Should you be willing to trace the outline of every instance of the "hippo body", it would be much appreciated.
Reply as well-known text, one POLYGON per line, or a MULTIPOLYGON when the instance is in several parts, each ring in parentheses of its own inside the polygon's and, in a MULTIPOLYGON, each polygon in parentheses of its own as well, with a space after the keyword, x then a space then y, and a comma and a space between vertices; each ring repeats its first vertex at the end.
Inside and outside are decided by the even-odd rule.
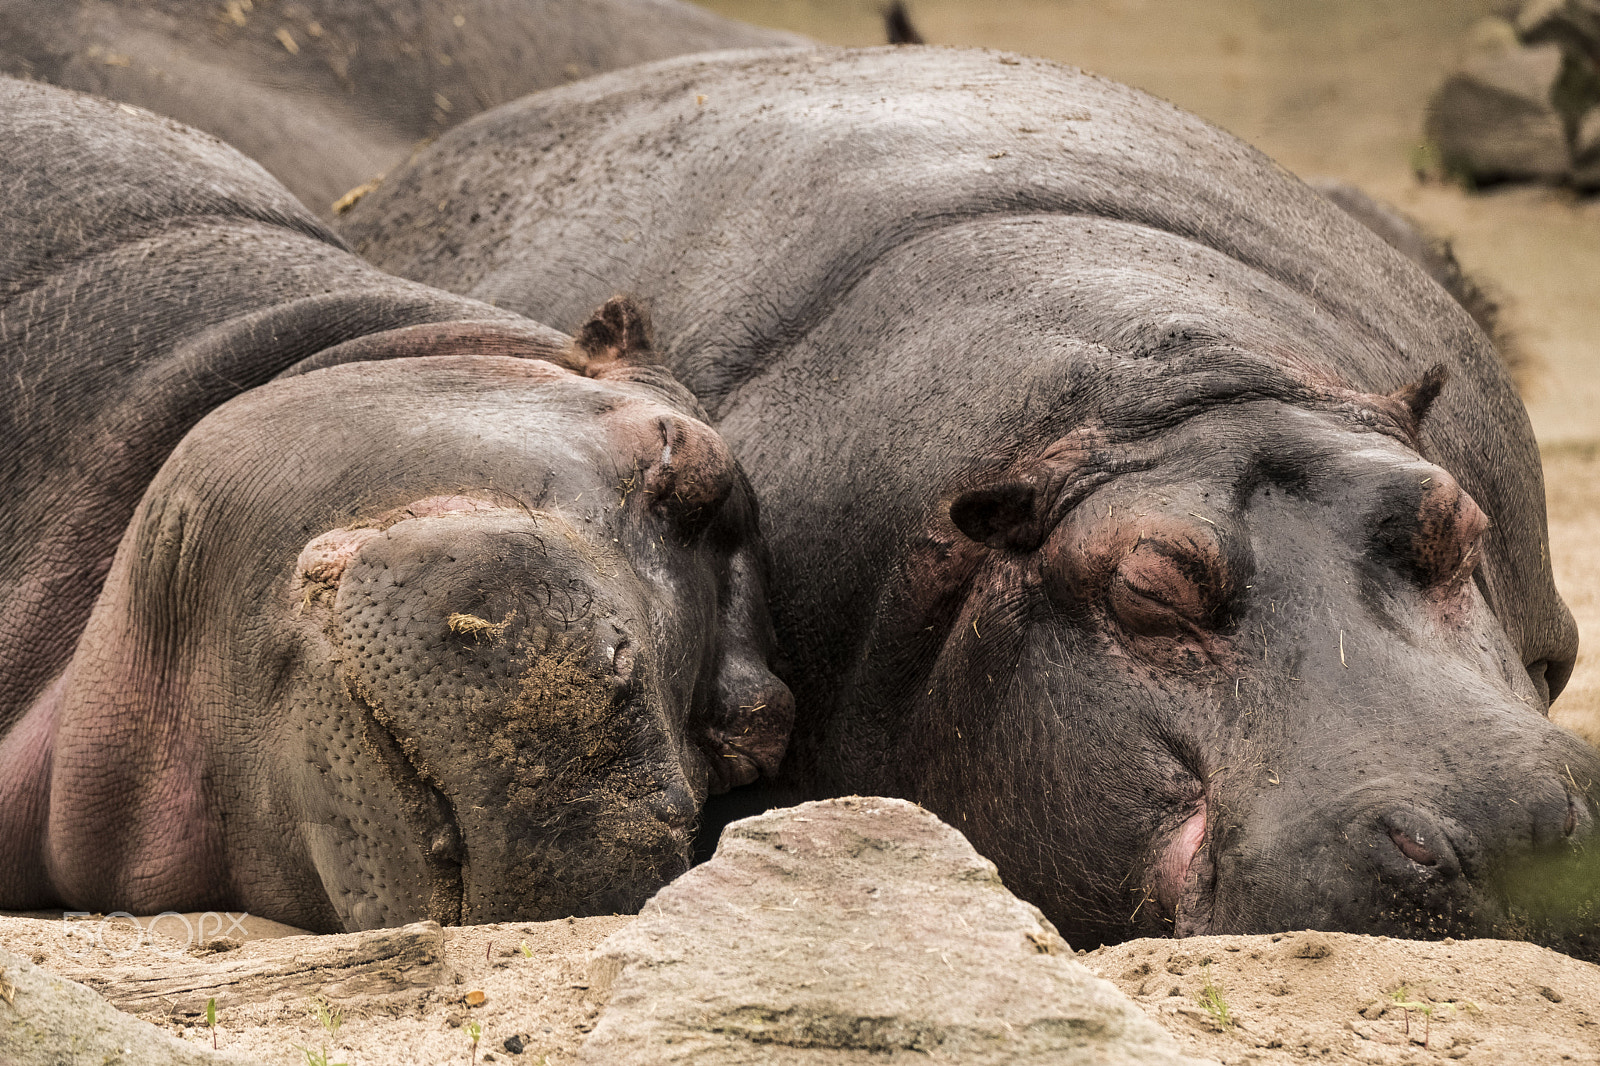
POLYGON ((1347 182, 1324 179, 1311 183, 1316 190, 1419 266, 1466 310, 1493 343, 1501 360, 1512 372, 1514 379, 1525 369, 1527 357, 1502 321, 1499 305, 1459 264, 1450 241, 1430 233, 1422 224, 1393 207, 1377 200, 1347 182))
POLYGON ((689 52, 809 43, 795 35, 743 25, 677 0, 467 0, 445 5, 422 0, 301 0, 295 3, 198 3, 193 0, 0 0, 0 73, 40 80, 148 108, 220 137, 262 164, 315 211, 327 216, 336 198, 405 160, 414 147, 486 108, 591 74, 689 52))
POLYGON ((538 94, 481 116, 435 143, 346 217, 346 237, 383 268, 570 326, 601 293, 619 285, 649 298, 669 363, 704 403, 753 480, 775 559, 773 615, 800 713, 783 776, 799 794, 889 793, 918 801, 952 823, 1075 943, 1145 934, 1319 928, 1432 935, 1516 928, 1502 873, 1540 847, 1570 859, 1592 831, 1598 756, 1545 715, 1574 661, 1577 633, 1549 574, 1540 465, 1527 417, 1491 344, 1463 309, 1407 259, 1261 154, 1200 120, 1129 88, 1047 62, 997 53, 913 48, 685 57, 538 94))
POLYGON ((537 919, 631 908, 688 865, 688 830, 707 791, 746 781, 781 757, 790 697, 765 666, 770 644, 754 503, 726 448, 682 386, 644 360, 643 320, 627 301, 610 301, 575 340, 508 312, 382 274, 357 258, 260 168, 210 137, 134 108, 39 85, 0 79, 0 128, 10 149, 0 166, 0 353, 8 386, 0 420, 7 443, 0 553, 0 907, 134 911, 234 908, 314 930, 360 929, 419 920, 537 919))

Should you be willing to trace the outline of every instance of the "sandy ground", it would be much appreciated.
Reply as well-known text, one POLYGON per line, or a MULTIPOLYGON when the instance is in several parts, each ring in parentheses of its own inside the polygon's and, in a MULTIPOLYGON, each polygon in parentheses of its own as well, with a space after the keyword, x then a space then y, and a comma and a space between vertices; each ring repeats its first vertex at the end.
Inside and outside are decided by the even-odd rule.
MULTIPOLYGON (((1309 932, 1267 936, 1196 937, 1180 941, 1144 939, 1082 955, 1081 962, 1115 984, 1177 1038, 1187 1055, 1228 1063, 1389 1063, 1600 1063, 1600 968, 1529 944, 1492 940, 1425 942, 1309 932)), ((570 1064, 599 1013, 587 979, 587 953, 631 918, 611 917, 445 929, 445 970, 436 986, 376 995, 328 995, 323 1002, 344 1017, 331 1037, 315 1016, 316 1003, 302 993, 218 997, 218 1045, 278 1066, 308 1066, 307 1050, 348 1066, 442 1066, 473 1061, 469 1023, 480 1025, 477 1061, 570 1064), (526 1045, 521 1055, 509 1054, 504 1041, 515 1035, 526 1045), (481 1006, 468 1006, 472 992, 485 993, 481 1006)), ((159 965, 162 959, 207 959, 215 966, 300 957, 363 936, 262 938, 220 953, 189 952, 158 934, 140 943, 125 922, 107 929, 98 948, 84 935, 94 925, 0 917, 0 944, 68 977, 104 976, 114 967, 159 965)), ((186 1039, 209 1045, 212 1035, 198 1016, 160 1008, 140 1015, 186 1039)))
POLYGON ((1355 935, 1302 932, 1279 935, 1195 937, 1179 941, 1145 939, 1093 952, 1081 960, 1127 993, 1176 1037, 1186 1053, 1229 1063, 1323 1062, 1388 1064, 1446 1062, 1527 1064, 1600 1063, 1600 968, 1530 944, 1491 940, 1427 943, 1355 935), (1227 1024, 1218 1019, 1225 1005, 1227 1024))
MULTIPOLYGON (((587 997, 587 953, 604 938, 631 921, 631 917, 601 917, 538 923, 513 923, 444 929, 446 983, 376 995, 325 996, 326 1006, 342 1013, 342 1022, 331 1036, 316 1015, 316 1002, 300 991, 274 995, 218 996, 217 1046, 279 1066, 310 1066, 326 1050, 328 1066, 432 1066, 457 1063, 467 1066, 474 1055, 468 1025, 479 1025, 476 1062, 570 1063, 598 1013, 587 997), (505 1041, 518 1036, 525 1047, 519 1056, 507 1052, 505 1041), (481 1005, 468 1006, 472 992, 484 993, 481 1005)), ((290 927, 251 920, 261 937, 222 952, 185 951, 180 926, 168 918, 141 939, 126 919, 103 925, 97 921, 64 922, 0 916, 0 944, 68 978, 104 977, 115 968, 156 967, 207 959, 219 966, 244 960, 260 962, 328 951, 335 944, 360 940, 362 933, 328 937, 281 934, 290 927)), ((185 1039, 210 1046, 213 1037, 201 1016, 168 1009, 137 1013, 185 1039)))
MULTIPOLYGON (((1418 183, 1411 168, 1428 97, 1447 71, 1484 36, 1484 20, 1507 8, 1507 0, 1207 0, 906 0, 914 22, 932 44, 993 47, 1046 56, 1127 82, 1193 111, 1256 145, 1301 176, 1343 178, 1401 208, 1453 243, 1460 261, 1502 304, 1504 317, 1529 364, 1522 383, 1536 434, 1545 448, 1552 523, 1551 548, 1558 584, 1576 616, 1587 650, 1552 716, 1600 744, 1600 467, 1593 459, 1600 442, 1600 197, 1584 200, 1558 188, 1508 187, 1472 194, 1450 185, 1418 183)), ((831 44, 882 44, 881 0, 701 0, 702 5, 732 17, 804 32, 831 44)))
POLYGON ((1558 586, 1578 621, 1581 638, 1578 665, 1564 693, 1552 707, 1552 717, 1600 746, 1600 441, 1551 445, 1545 449, 1544 462, 1549 509, 1551 554, 1558 586))

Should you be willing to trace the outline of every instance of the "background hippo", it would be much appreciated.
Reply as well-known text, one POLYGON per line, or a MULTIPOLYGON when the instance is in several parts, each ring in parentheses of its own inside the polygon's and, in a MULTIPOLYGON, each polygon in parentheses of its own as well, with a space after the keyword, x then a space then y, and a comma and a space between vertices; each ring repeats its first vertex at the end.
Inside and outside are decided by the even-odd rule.
POLYGON ((0 73, 31 78, 149 108, 221 137, 262 164, 316 211, 328 215, 336 198, 403 161, 415 146, 485 108, 594 73, 689 52, 808 43, 798 35, 747 26, 677 0, 458 0, 447 5, 426 0, 228 0, 224 3, 193 0, 0 0, 0 73))
POLYGON ((644 318, 627 300, 611 300, 574 341, 504 311, 384 275, 358 260, 259 168, 209 137, 123 105, 0 78, 0 133, 10 149, 0 164, 0 352, 6 377, 0 563, 0 906, 145 911, 232 907, 319 931, 417 920, 480 921, 628 910, 687 866, 689 829, 705 794, 777 769, 792 703, 765 665, 771 643, 754 506, 742 475, 686 390, 650 364, 644 318))
POLYGON ((1239 141, 1145 94, 1064 67, 1005 54, 908 48, 684 58, 552 90, 483 115, 436 143, 349 215, 347 234, 381 266, 570 326, 612 285, 648 293, 670 362, 710 410, 761 494, 776 562, 774 616, 802 713, 784 774, 805 793, 886 792, 918 800, 953 823, 1075 942, 1145 933, 1323 928, 1418 934, 1531 931, 1497 876, 1538 846, 1566 856, 1591 835, 1600 757, 1544 716, 1574 662, 1576 630, 1549 577, 1540 468, 1525 413, 1487 337, 1441 287, 1331 203, 1239 141))

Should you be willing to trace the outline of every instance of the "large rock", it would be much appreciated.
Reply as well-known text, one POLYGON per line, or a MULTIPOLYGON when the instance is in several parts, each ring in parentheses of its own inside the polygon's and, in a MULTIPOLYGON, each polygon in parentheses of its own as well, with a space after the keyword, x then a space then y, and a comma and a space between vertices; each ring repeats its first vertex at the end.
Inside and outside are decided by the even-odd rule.
POLYGON ((1600 0, 1530 0, 1519 9, 1516 24, 1517 33, 1529 44, 1556 43, 1571 54, 1583 56, 1596 67, 1600 67, 1600 0))
POLYGON ((611 936, 596 952, 591 971, 592 994, 611 997, 582 1054, 586 1063, 823 1064, 917 1062, 1156 1064, 1185 1062, 1172 1039, 1107 982, 1092 976, 1036 908, 1014 897, 961 834, 915 804, 895 799, 849 797, 780 810, 734 823, 723 834, 715 857, 660 891, 630 927, 611 936))
POLYGON ((1487 42, 1441 85, 1430 102, 1426 127, 1427 138, 1437 147, 1447 170, 1478 183, 1516 180, 1567 181, 1571 168, 1566 129, 1551 97, 1562 70, 1562 49, 1553 43, 1523 48, 1509 32, 1487 42))
POLYGON ((203 1066, 221 1064, 248 1066, 259 1061, 212 1052, 181 1041, 150 1024, 118 1011, 85 986, 45 971, 20 955, 0 948, 0 1062, 7 1066, 60 1066, 64 1063, 114 1063, 118 1066, 203 1066))

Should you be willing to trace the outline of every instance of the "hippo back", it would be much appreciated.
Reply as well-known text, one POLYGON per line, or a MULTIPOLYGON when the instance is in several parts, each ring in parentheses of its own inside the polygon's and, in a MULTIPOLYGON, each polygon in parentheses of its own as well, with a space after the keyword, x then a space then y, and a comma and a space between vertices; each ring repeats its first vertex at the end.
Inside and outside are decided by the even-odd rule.
POLYGON ((0 218, 0 369, 12 385, 0 410, 0 436, 8 443, 0 472, 0 594, 10 606, 0 626, 0 732, 6 728, 61 668, 74 645, 137 501, 171 449, 206 412, 306 358, 376 331, 463 319, 495 321, 559 351, 558 335, 491 308, 382 275, 355 257, 265 171, 214 139, 144 111, 40 85, 0 79, 0 130, 8 149, 0 171, 7 204, 0 218))
POLYGON ((37 79, 149 108, 221 137, 258 161, 320 213, 347 190, 401 163, 415 146, 486 108, 599 72, 691 52, 808 43, 795 35, 743 25, 677 0, 470 0, 444 5, 418 0, 311 0, 279 10, 242 4, 201 4, 183 0, 110 0, 87 4, 0 0, 0 72, 37 79))
POLYGON ((805 521, 775 522, 774 547, 788 600, 774 608, 804 674, 802 703, 829 709, 839 697, 839 666, 864 639, 880 580, 951 472, 1006 456, 1057 436, 1094 417, 1157 430, 1190 400, 1277 374, 1333 380, 1364 393, 1392 393, 1441 363, 1452 377, 1422 430, 1423 450, 1455 475, 1493 518, 1483 576, 1487 598, 1527 662, 1571 653, 1576 631, 1555 591, 1547 558, 1540 468, 1527 416, 1491 343, 1449 295, 1393 249, 1261 153, 1197 118, 1137 90, 1054 63, 992 52, 906 48, 686 57, 535 95, 481 116, 442 139, 352 211, 343 232, 378 265, 570 328, 603 293, 619 287, 650 295, 660 336, 678 374, 703 399, 767 498, 794 495, 805 521), (1132 286, 1118 264, 1137 264, 1152 281, 1132 286), (819 484, 849 484, 835 499, 819 484))

